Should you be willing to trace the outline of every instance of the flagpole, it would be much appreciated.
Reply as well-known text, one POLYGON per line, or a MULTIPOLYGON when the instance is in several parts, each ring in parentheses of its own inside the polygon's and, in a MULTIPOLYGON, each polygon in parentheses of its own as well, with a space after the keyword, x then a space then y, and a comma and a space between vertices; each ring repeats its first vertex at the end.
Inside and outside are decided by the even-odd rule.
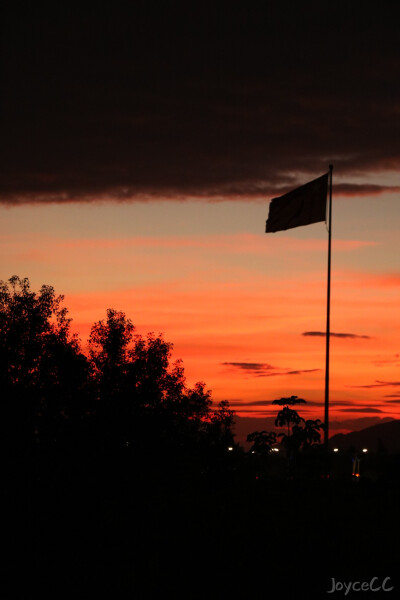
POLYGON ((325 379, 325 410, 324 421, 325 425, 324 434, 324 443, 326 450, 328 450, 329 428, 329 376, 330 354, 330 307, 331 285, 331 249, 332 227, 332 179, 333 165, 329 165, 329 207, 328 211, 329 215, 328 242, 328 264, 327 287, 327 309, 326 332, 326 356, 325 379))

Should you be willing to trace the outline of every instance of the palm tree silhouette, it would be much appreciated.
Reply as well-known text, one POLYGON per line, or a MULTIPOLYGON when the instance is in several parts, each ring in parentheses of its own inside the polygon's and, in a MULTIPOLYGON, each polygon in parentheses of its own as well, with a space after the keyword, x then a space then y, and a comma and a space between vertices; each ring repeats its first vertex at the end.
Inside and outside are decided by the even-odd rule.
POLYGON ((301 421, 305 422, 304 421, 295 410, 289 408, 289 406, 302 403, 306 403, 305 399, 302 399, 297 396, 293 396, 286 398, 281 398, 273 401, 272 404, 283 406, 285 407, 279 412, 275 421, 275 426, 282 427, 287 425, 287 436, 291 435, 290 434, 290 425, 299 425, 301 421))
POLYGON ((283 406, 287 406, 301 403, 305 403, 307 402, 303 399, 302 399, 295 395, 293 395, 287 398, 284 397, 273 401, 272 404, 280 405, 283 406))

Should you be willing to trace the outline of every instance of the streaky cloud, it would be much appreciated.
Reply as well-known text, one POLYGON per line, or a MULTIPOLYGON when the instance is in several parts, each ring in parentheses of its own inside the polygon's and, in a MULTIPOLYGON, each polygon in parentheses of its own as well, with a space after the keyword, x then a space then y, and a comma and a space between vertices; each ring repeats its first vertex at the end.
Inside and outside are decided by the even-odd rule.
POLYGON ((269 364, 265 363, 239 362, 222 362, 223 366, 231 367, 239 371, 243 371, 256 377, 272 377, 290 375, 298 375, 320 371, 321 369, 317 368, 311 369, 289 370, 285 369, 280 369, 269 364))
POLYGON ((371 407, 361 407, 359 408, 345 408, 341 409, 342 412, 355 413, 382 413, 383 411, 379 409, 371 407))
POLYGON ((223 365, 226 366, 230 366, 240 370, 251 372, 256 372, 274 369, 275 367, 265 363, 238 362, 224 362, 223 365))
MULTIPOLYGON (((350 333, 337 333, 331 332, 329 336, 344 339, 372 339, 371 336, 366 335, 362 335, 350 333)), ((326 337, 326 332, 316 331, 307 331, 302 333, 303 336, 310 337, 326 337)))
POLYGON ((245 402, 236 401, 232 402, 232 401, 229 402, 230 406, 239 408, 242 407, 256 407, 260 406, 266 408, 271 407, 271 410, 277 410, 272 405, 272 401, 270 400, 260 400, 258 401, 243 401, 245 402))
POLYGON ((376 380, 375 383, 371 384, 361 385, 350 385, 346 387, 357 388, 361 388, 368 389, 384 387, 392 387, 400 386, 400 382, 394 381, 396 382, 388 382, 376 380))
MULTIPOLYGON (((41 189, 36 191, 33 183, 30 189, 12 189, 0 191, 0 203, 7 206, 52 204, 97 203, 132 203, 178 201, 185 202, 189 201, 210 202, 241 201, 263 201, 274 196, 283 194, 304 182, 300 180, 290 186, 274 186, 272 182, 273 178, 271 174, 271 183, 265 182, 261 184, 254 182, 250 182, 235 186, 226 184, 207 188, 198 183, 196 187, 185 186, 184 184, 171 186, 158 185, 154 182, 145 186, 121 188, 117 184, 114 188, 99 187, 94 180, 90 188, 80 188, 78 183, 73 188, 65 188, 61 175, 58 187, 53 190, 41 189)), ((367 184, 335 184, 335 196, 373 196, 385 193, 396 193, 400 192, 400 186, 386 186, 367 184)), ((314 176, 311 172, 306 178, 314 176)))
POLYGON ((283 374, 287 375, 297 375, 305 373, 310 373, 319 371, 322 370, 318 368, 314 368, 312 369, 308 369, 298 370, 288 371, 283 374))
POLYGON ((335 194, 342 196, 366 196, 377 195, 385 193, 398 193, 400 190, 400 186, 389 186, 370 184, 339 183, 335 185, 335 194))

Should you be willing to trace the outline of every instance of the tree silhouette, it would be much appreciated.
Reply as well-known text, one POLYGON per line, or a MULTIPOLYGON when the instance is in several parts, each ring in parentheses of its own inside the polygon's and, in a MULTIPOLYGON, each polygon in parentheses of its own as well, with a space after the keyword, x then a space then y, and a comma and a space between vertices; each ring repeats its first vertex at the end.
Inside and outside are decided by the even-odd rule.
POLYGON ((121 374, 126 368, 129 357, 129 345, 132 341, 135 327, 132 322, 126 318, 124 313, 108 308, 106 321, 100 321, 92 326, 89 341, 89 355, 96 374, 101 377, 104 386, 110 388, 109 391, 117 392, 114 386, 118 383, 118 379, 121 374))
POLYGON ((271 451, 272 447, 276 442, 276 432, 268 432, 264 430, 259 432, 255 431, 247 436, 247 442, 252 443, 250 450, 250 452, 262 455, 268 454, 271 451))
POLYGON ((78 338, 70 333, 70 320, 67 315, 67 309, 62 306, 63 296, 56 296, 53 287, 43 285, 39 293, 32 292, 27 278, 23 279, 13 275, 7 282, 0 281, 0 381, 4 402, 4 408, 8 415, 8 421, 20 430, 20 443, 28 445, 34 441, 42 444, 54 441, 61 426, 66 424, 67 420, 76 416, 78 397, 82 395, 88 372, 88 363, 86 357, 81 353, 78 338))
POLYGON ((286 405, 281 411, 279 411, 277 416, 275 420, 275 426, 280 427, 287 426, 287 436, 291 435, 290 434, 290 426, 299 425, 304 420, 295 410, 291 409, 286 405))
POLYGON ((305 450, 316 445, 320 442, 321 435, 319 431, 323 427, 323 423, 319 419, 315 420, 306 420, 299 415, 294 409, 289 408, 289 406, 306 403, 306 401, 296 396, 274 400, 273 404, 279 405, 284 407, 278 414, 274 424, 278 427, 287 427, 287 433, 279 433, 278 435, 281 439, 281 443, 286 449, 290 468, 296 469, 297 456, 301 448, 305 450))
POLYGON ((303 447, 307 447, 311 446, 320 442, 321 436, 319 430, 324 428, 323 423, 319 419, 313 420, 309 419, 304 422, 303 433, 302 432, 303 437, 302 441, 303 447))
POLYGON ((98 418, 108 448, 132 446, 144 453, 145 447, 147 455, 166 455, 170 452, 179 452, 181 458, 198 452, 207 445, 221 451, 233 443, 233 415, 228 402, 223 402, 214 410, 212 406, 211 392, 207 390, 204 382, 198 382, 191 388, 187 384, 181 359, 171 363, 172 344, 164 340, 162 336, 150 333, 145 336, 135 334, 134 326, 124 313, 109 309, 106 320, 99 321, 92 327, 89 343, 89 353, 97 392, 98 418))
POLYGON ((286 398, 284 397, 273 401, 272 404, 276 405, 287 406, 293 405, 301 403, 305 403, 307 402, 303 399, 302 399, 297 396, 293 395, 293 396, 286 398))
POLYGON ((234 411, 230 409, 229 401, 223 400, 218 405, 216 409, 212 410, 208 418, 210 425, 209 429, 212 433, 213 437, 219 440, 225 446, 230 446, 233 442, 233 437, 232 428, 234 424, 234 411))
POLYGON ((86 356, 81 350, 78 337, 71 334, 69 314, 63 304, 63 296, 57 296, 51 286, 42 286, 39 292, 31 291, 29 280, 14 276, 6 282, 0 282, 0 380, 3 402, 4 429, 10 457, 18 457, 18 464, 10 458, 7 463, 10 473, 31 465, 35 480, 67 482, 67 475, 72 487, 86 485, 85 480, 99 483, 108 481, 110 490, 124 482, 129 486, 134 472, 147 476, 156 472, 168 478, 173 471, 181 482, 191 474, 226 468, 228 446, 234 446, 233 432, 234 414, 226 400, 214 407, 211 394, 203 381, 188 386, 181 360, 172 361, 172 344, 155 334, 138 335, 132 322, 122 311, 107 309, 106 318, 95 323, 91 330, 86 356))

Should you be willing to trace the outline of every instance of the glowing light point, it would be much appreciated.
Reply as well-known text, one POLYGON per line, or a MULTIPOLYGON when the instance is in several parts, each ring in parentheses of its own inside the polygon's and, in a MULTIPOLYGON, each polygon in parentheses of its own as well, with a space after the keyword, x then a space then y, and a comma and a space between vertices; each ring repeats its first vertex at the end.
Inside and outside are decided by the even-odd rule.
POLYGON ((233 451, 233 447, 229 446, 231 447, 228 447, 228 451, 233 451))
POLYGON ((363 453, 367 453, 368 451, 368 449, 367 448, 363 448, 362 451, 363 453))
POLYGON ((334 453, 335 451, 335 453, 339 451, 339 449, 338 448, 334 448, 333 451, 334 453))

